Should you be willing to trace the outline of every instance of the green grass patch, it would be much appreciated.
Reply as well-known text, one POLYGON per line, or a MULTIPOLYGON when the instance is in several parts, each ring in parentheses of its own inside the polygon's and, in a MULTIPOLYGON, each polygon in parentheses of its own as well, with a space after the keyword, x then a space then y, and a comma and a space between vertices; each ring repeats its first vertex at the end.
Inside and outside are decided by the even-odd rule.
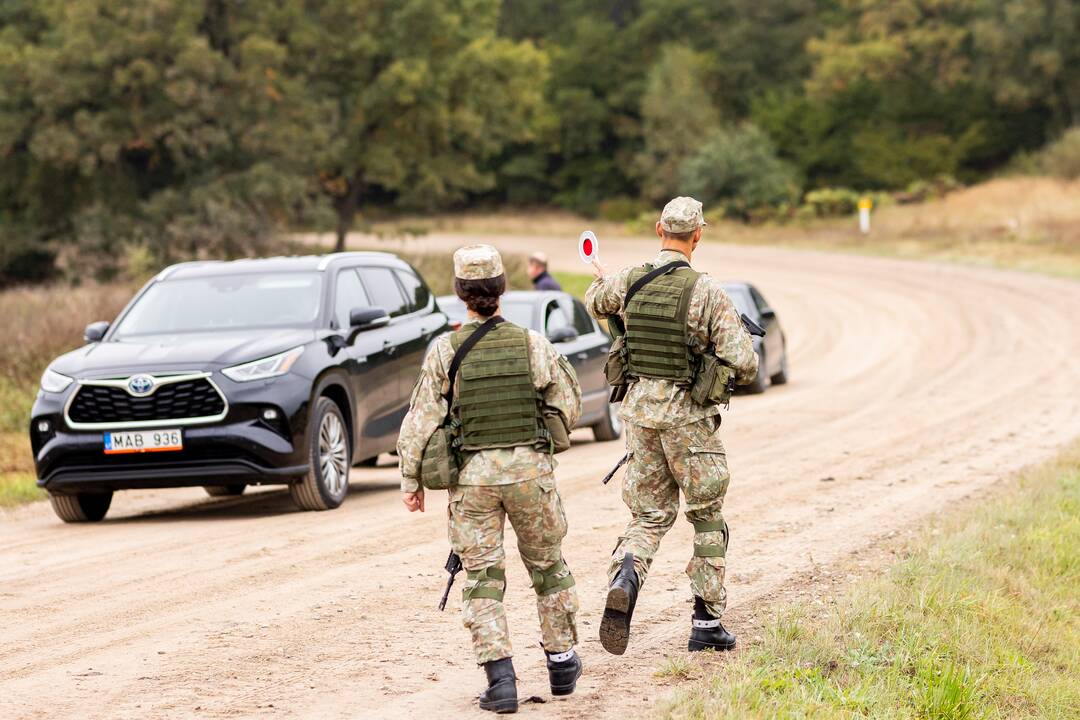
POLYGON ((33 501, 42 500, 47 497, 45 492, 36 486, 36 477, 31 473, 0 473, 0 507, 9 507, 33 501))
POLYGON ((552 271, 552 275, 559 283, 565 291, 578 298, 583 300, 587 289, 593 280, 593 275, 588 273, 566 272, 552 271))
POLYGON ((1076 718, 1080 701, 1080 448, 1078 444, 1055 462, 1023 474, 1016 490, 947 523, 944 534, 922 544, 880 579, 859 584, 831 610, 813 616, 798 606, 782 611, 766 625, 762 640, 722 664, 711 676, 684 688, 656 710, 661 717, 690 719, 725 717, 986 719, 990 718, 1076 718))

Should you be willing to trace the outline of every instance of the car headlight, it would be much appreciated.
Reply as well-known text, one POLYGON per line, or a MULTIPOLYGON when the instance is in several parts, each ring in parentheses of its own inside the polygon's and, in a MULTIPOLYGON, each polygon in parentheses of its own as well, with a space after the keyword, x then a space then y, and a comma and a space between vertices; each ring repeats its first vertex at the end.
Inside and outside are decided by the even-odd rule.
POLYGON ((46 369, 41 377, 40 384, 41 388, 46 392, 53 393, 62 393, 74 380, 69 377, 56 372, 50 369, 46 369))
POLYGON ((300 357, 305 349, 301 346, 276 355, 227 368, 222 371, 225 376, 236 382, 247 382, 271 378, 286 374, 300 357))

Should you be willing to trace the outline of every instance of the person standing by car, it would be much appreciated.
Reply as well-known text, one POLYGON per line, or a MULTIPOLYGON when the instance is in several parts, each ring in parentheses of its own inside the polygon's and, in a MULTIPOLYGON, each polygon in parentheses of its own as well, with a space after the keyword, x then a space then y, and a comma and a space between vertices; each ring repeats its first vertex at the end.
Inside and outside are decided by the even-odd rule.
POLYGON ((548 259, 545 253, 539 251, 534 253, 529 257, 527 265, 527 272, 533 284, 535 290, 545 290, 562 291, 561 285, 558 282, 548 271, 548 259))
POLYGON ((691 270, 689 262, 705 227, 701 202, 682 196, 667 203, 655 228, 663 247, 653 262, 608 275, 599 263, 594 263, 596 278, 586 292, 586 307, 597 318, 620 315, 625 326, 625 375, 630 384, 620 412, 627 428, 629 463, 623 486, 623 500, 633 514, 613 553, 609 568, 610 585, 599 636, 606 650, 616 655, 625 652, 636 598, 661 540, 677 519, 680 490, 686 500, 686 516, 695 528, 693 554, 686 570, 695 600, 688 650, 733 649, 736 639, 719 621, 727 603, 724 582, 728 527, 721 514, 729 479, 725 451, 719 436, 720 408, 733 384, 752 382, 759 366, 751 340, 732 302, 717 281, 691 270), (702 397, 696 386, 708 359, 715 371, 702 397))
POLYGON ((463 592, 463 624, 470 631, 477 664, 484 666, 489 686, 479 699, 481 709, 515 713, 518 705, 511 646, 503 603, 505 584, 504 522, 508 516, 517 535, 519 550, 535 591, 552 694, 571 695, 583 666, 575 652, 578 603, 573 577, 562 556, 561 543, 567 531, 566 517, 555 485, 553 452, 557 435, 561 446, 568 446, 568 434, 580 415, 581 396, 577 378, 567 359, 539 334, 502 320, 498 313, 507 282, 498 250, 485 244, 463 247, 454 254, 455 292, 467 307, 470 322, 456 332, 441 336, 427 354, 400 432, 398 447, 401 462, 403 501, 410 512, 425 510, 425 493, 421 483, 426 446, 448 417, 452 417, 463 463, 455 484, 449 488, 449 538, 468 575, 463 592))

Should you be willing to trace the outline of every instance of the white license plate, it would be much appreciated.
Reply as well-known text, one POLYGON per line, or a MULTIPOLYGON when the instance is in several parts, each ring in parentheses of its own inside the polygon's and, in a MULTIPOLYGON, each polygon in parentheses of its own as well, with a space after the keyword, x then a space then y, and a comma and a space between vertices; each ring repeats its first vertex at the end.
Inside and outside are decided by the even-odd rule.
POLYGON ((153 452, 176 451, 182 450, 182 434, 180 429, 164 429, 158 430, 120 432, 108 432, 104 434, 104 454, 115 454, 153 452))

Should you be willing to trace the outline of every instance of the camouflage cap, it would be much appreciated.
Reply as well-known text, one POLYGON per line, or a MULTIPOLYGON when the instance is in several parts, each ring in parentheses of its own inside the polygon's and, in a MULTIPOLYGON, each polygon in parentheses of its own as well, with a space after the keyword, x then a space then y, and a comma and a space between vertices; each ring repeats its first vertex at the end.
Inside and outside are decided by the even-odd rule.
POLYGON ((499 252, 491 245, 472 245, 460 248, 454 254, 454 272, 456 277, 463 280, 478 280, 498 277, 504 274, 504 267, 499 252))
POLYGON ((661 228, 670 233, 684 233, 691 232, 707 224, 703 218, 702 203, 690 197, 681 196, 673 199, 663 209, 660 220, 661 228))

